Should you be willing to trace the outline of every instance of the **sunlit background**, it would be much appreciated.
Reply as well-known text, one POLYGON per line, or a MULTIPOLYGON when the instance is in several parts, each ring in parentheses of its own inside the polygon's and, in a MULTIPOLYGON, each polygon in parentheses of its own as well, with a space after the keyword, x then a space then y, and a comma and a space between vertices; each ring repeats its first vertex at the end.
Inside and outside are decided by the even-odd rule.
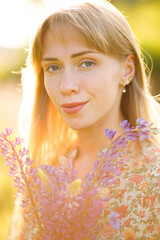
MULTIPOLYGON (((17 115, 19 110, 22 93, 21 93, 19 69, 24 66, 26 57, 27 56, 26 49, 27 49, 32 35, 39 21, 40 21, 49 13, 60 4, 63 5, 69 2, 76 3, 82 0, 71 0, 73 1, 62 0, 0 0, 0 125, 2 128, 12 126, 16 132, 17 126, 17 115)), ((151 56, 153 61, 152 86, 151 90, 154 96, 160 92, 160 82, 159 78, 160 74, 160 0, 112 0, 111 2, 120 9, 127 18, 138 40, 145 51, 144 53, 150 66, 151 62, 148 54, 151 56)), ((4 163, 4 159, 0 158, 0 240, 4 240, 7 239, 7 234, 13 208, 13 204, 15 199, 15 192, 12 186, 12 182, 8 174, 8 170, 4 163)))

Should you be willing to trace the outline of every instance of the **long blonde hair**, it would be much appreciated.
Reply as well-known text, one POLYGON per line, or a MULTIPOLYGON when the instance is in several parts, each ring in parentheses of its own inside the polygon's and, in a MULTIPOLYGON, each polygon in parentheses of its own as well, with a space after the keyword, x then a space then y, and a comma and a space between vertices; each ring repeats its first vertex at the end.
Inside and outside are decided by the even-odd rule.
POLYGON ((88 2, 77 6, 59 10, 50 15, 41 25, 37 32, 29 52, 26 69, 24 71, 22 79, 24 96, 21 112, 21 116, 28 122, 29 136, 29 147, 31 156, 39 163, 56 164, 59 155, 64 155, 76 140, 76 133, 71 129, 67 125, 61 116, 57 111, 51 102, 47 94, 44 86, 43 71, 41 64, 42 51, 43 45, 43 37, 48 29, 52 31, 53 37, 57 38, 61 40, 65 39, 65 35, 68 30, 67 28, 68 24, 78 30, 86 40, 86 42, 89 46, 98 50, 108 55, 112 55, 120 59, 125 59, 129 54, 133 54, 135 57, 135 63, 136 71, 135 76, 131 83, 126 88, 126 93, 122 95, 121 108, 125 118, 129 120, 133 126, 136 124, 136 119, 141 117, 150 122, 154 122, 158 127, 160 114, 159 105, 157 102, 151 95, 149 89, 149 84, 150 74, 147 74, 147 68, 144 63, 140 48, 136 42, 135 38, 126 19, 113 5, 108 2, 96 5, 88 2), (31 98, 31 99, 30 112, 25 107, 26 99, 31 98), (25 83, 29 84, 29 92, 27 92, 25 83), (31 76, 25 75, 31 70, 31 76), (33 93, 31 97, 31 88, 33 89, 33 93), (23 112, 27 112, 28 118, 23 112))

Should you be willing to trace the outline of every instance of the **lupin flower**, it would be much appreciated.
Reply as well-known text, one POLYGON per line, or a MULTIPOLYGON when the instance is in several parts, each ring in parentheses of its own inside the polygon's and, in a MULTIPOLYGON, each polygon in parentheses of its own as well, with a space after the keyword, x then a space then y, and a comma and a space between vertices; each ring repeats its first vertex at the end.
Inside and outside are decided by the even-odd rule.
MULTIPOLYGON (((14 185, 17 189, 17 196, 22 198, 20 206, 27 209, 26 215, 29 220, 30 226, 33 230, 32 239, 47 240, 96 240, 101 221, 99 220, 106 206, 106 202, 110 200, 110 195, 109 186, 117 184, 118 179, 121 174, 121 169, 125 161, 128 146, 134 141, 144 141, 153 135, 159 133, 159 129, 151 127, 153 124, 139 118, 135 127, 130 127, 130 124, 126 119, 120 124, 124 132, 121 136, 115 137, 116 131, 106 129, 105 133, 110 141, 110 146, 104 150, 97 156, 97 160, 94 164, 92 171, 87 174, 84 182, 77 177, 77 171, 73 170, 70 160, 63 156, 59 157, 59 166, 42 165, 37 168, 32 168, 33 160, 28 157, 29 152, 25 147, 20 148, 23 141, 24 140, 16 136, 15 141, 9 140, 9 136, 14 132, 12 128, 5 129, 5 133, 0 132, 0 143, 1 155, 6 157, 6 165, 10 167, 9 175, 13 177, 14 185), (15 147, 19 144, 18 151, 15 147)), ((118 212, 111 212, 110 217, 110 225, 117 230, 120 228, 120 220, 118 212)))
POLYGON ((116 134, 116 131, 111 130, 107 129, 105 131, 105 135, 107 136, 109 140, 112 140, 116 134))
POLYGON ((127 129, 130 127, 130 122, 127 121, 129 120, 126 120, 122 121, 120 125, 121 125, 122 128, 127 129))
POLYGON ((0 141, 1 155, 5 157, 6 159, 6 165, 10 166, 9 176, 13 177, 14 185, 17 189, 17 191, 16 195, 22 199, 20 206, 23 207, 30 206, 29 211, 31 216, 32 214, 36 217, 34 217, 37 221, 37 223, 39 226, 40 231, 42 231, 41 226, 40 218, 39 218, 37 210, 35 206, 35 200, 32 193, 31 188, 31 184, 32 184, 28 175, 30 168, 28 168, 27 164, 32 162, 29 157, 27 158, 26 163, 23 160, 24 156, 28 155, 28 150, 24 148, 16 151, 16 146, 22 144, 23 140, 18 137, 15 138, 15 142, 12 141, 14 140, 9 140, 8 137, 13 133, 13 129, 11 128, 6 128, 4 133, 0 132, 0 141), (27 192, 27 197, 26 195, 27 192))

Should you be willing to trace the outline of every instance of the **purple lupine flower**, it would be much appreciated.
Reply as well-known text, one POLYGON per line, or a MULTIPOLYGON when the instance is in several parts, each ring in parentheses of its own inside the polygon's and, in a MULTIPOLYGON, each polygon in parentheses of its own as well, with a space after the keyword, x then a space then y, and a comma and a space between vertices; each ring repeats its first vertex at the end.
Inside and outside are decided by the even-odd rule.
POLYGON ((122 121, 120 125, 121 125, 122 128, 127 129, 130 127, 130 122, 127 121, 129 120, 126 120, 122 121))
POLYGON ((143 126, 141 125, 146 125, 147 123, 147 121, 142 118, 138 118, 140 119, 137 119, 136 123, 138 124, 136 125, 143 126))
POLYGON ((143 127, 141 130, 141 131, 139 135, 139 140, 142 142, 146 141, 145 140, 149 138, 149 132, 150 132, 148 128, 147 127, 143 127))
POLYGON ((28 157, 26 157, 25 160, 25 164, 28 165, 32 165, 34 161, 28 157))
POLYGON ((107 136, 109 140, 112 140, 116 134, 116 131, 111 130, 107 129, 105 131, 105 135, 107 136))
POLYGON ((131 128, 126 128, 124 129, 124 133, 128 133, 132 131, 134 128, 135 127, 129 127, 131 128))
POLYGON ((129 140, 136 141, 138 141, 138 132, 132 132, 128 134, 127 134, 126 138, 129 140))
MULTIPOLYGON (((6 133, 0 133, 0 148, 6 159, 6 163, 10 169, 10 175, 13 177, 14 185, 17 189, 17 196, 22 197, 21 207, 27 207, 27 211, 26 215, 33 223, 33 227, 35 227, 39 230, 33 235, 33 239, 43 239, 56 240, 60 235, 60 239, 80 240, 88 238, 96 240, 99 226, 98 224, 98 219, 104 210, 105 202, 110 200, 110 196, 104 190, 108 189, 109 185, 117 183, 118 178, 121 174, 121 168, 127 159, 126 154, 130 141, 145 141, 146 139, 159 132, 156 128, 151 128, 152 124, 148 124, 144 119, 137 119, 137 127, 130 127, 130 123, 126 120, 121 123, 121 126, 124 130, 122 135, 114 139, 116 131, 106 129, 105 133, 109 140, 113 140, 110 145, 108 150, 106 150, 99 155, 95 164, 91 172, 86 175, 86 178, 82 188, 77 191, 74 188, 73 180, 77 180, 77 171, 72 169, 72 164, 65 158, 61 159, 59 166, 57 167, 46 165, 40 166, 43 174, 40 176, 37 169, 32 167, 33 160, 28 157, 28 150, 23 148, 17 153, 14 146, 21 144, 23 140, 19 138, 15 138, 15 142, 8 140, 8 136, 12 133, 12 130, 6 130, 6 133), (96 185, 97 181, 101 181, 102 195, 96 185)), ((120 226, 120 215, 116 212, 111 212, 110 217, 110 223, 113 228, 118 229, 120 226)))
POLYGON ((116 183, 116 180, 114 176, 109 176, 111 177, 100 178, 101 182, 105 184, 106 186, 110 186, 112 184, 116 183))

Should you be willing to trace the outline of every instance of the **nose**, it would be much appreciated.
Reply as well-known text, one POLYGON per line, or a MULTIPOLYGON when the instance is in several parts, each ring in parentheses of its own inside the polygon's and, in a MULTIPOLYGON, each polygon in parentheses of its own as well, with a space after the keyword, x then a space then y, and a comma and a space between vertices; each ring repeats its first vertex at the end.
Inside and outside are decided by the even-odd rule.
POLYGON ((76 80, 77 80, 76 74, 74 73, 72 72, 74 71, 69 70, 65 70, 63 74, 63 76, 60 87, 60 92, 64 95, 70 95, 74 93, 78 93, 79 89, 78 85, 76 80))

